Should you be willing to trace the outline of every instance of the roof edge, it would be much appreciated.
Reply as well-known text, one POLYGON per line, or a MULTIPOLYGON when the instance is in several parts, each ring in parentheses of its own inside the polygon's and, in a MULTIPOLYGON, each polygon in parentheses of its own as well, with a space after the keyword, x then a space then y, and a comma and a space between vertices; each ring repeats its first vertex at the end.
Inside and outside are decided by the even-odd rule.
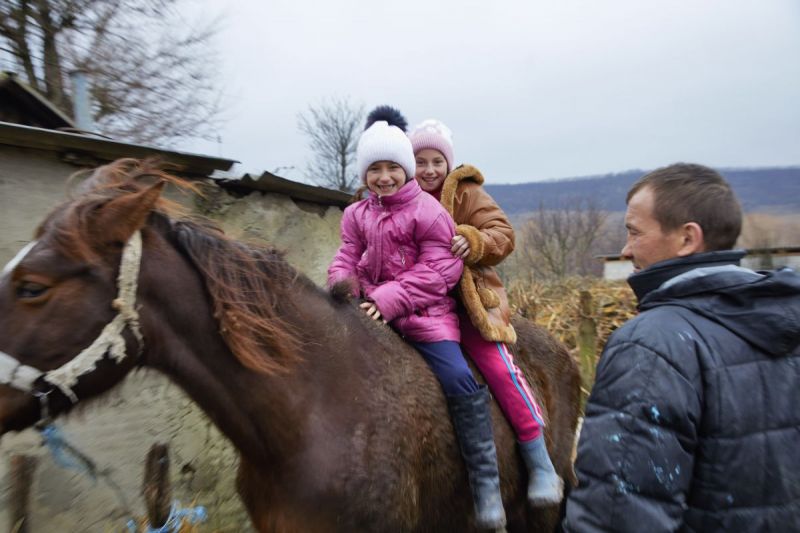
POLYGON ((351 194, 340 191, 293 181, 281 177, 265 171, 261 176, 255 179, 247 173, 240 179, 216 179, 215 181, 223 188, 242 193, 248 193, 254 191, 283 194, 293 199, 303 201, 325 205, 331 205, 344 208, 350 204, 353 198, 351 194))
POLYGON ((31 98, 32 98, 60 120, 64 122, 66 127, 77 129, 77 126, 72 118, 58 108, 51 102, 25 82, 19 79, 19 77, 16 73, 9 71, 0 71, 0 83, 6 82, 16 86, 31 98))
POLYGON ((128 143, 84 135, 4 122, 0 121, 0 145, 5 145, 51 151, 63 154, 74 154, 69 159, 75 160, 75 156, 89 156, 102 161, 111 161, 126 157, 138 158, 159 157, 172 164, 177 166, 180 171, 190 174, 208 176, 216 170, 226 171, 239 161, 185 152, 169 150, 149 146, 128 143))

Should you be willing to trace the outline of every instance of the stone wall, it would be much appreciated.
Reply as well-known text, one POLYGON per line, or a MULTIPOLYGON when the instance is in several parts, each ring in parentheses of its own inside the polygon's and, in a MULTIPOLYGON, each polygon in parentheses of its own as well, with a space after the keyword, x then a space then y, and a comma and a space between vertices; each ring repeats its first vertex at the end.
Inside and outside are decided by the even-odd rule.
MULTIPOLYGON (((12 530, 8 506, 9 487, 8 460, 14 454, 34 455, 39 459, 31 494, 29 532, 105 532, 122 530, 130 512, 140 519, 145 513, 140 491, 145 456, 153 442, 169 443, 174 497, 184 506, 205 505, 209 518, 201 531, 233 532, 250 531, 249 520, 234 490, 237 456, 229 443, 181 390, 153 371, 140 371, 131 375, 111 394, 94 401, 58 422, 66 437, 110 475, 122 496, 101 480, 95 482, 78 472, 57 466, 33 430, 5 435, 0 442, 0 530, 12 530)), ((326 268, 338 245, 341 209, 294 201, 286 196, 255 193, 236 199, 217 187, 209 188, 205 198, 182 200, 200 213, 218 220, 227 233, 241 239, 268 241, 284 251, 289 262, 320 284, 324 282, 326 268)), ((4 264, 31 238, 34 228, 64 196, 66 177, 76 170, 48 152, 0 149, 0 265, 4 264)))

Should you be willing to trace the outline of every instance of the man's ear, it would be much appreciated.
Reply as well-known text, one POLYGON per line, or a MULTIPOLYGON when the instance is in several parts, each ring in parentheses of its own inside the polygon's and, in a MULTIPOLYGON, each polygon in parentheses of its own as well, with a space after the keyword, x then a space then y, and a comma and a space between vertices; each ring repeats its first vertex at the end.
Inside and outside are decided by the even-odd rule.
POLYGON ((684 257, 698 253, 704 252, 706 247, 702 228, 697 222, 689 222, 684 224, 680 229, 681 244, 677 254, 680 257, 684 257))

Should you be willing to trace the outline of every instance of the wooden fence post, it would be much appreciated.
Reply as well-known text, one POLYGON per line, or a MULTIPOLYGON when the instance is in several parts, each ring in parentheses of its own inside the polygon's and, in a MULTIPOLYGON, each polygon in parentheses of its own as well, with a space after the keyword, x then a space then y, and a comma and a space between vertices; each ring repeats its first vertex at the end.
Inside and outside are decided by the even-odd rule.
POLYGON ((164 526, 168 520, 171 508, 171 487, 169 469, 170 464, 169 460, 168 445, 164 444, 153 444, 148 453, 146 460, 142 491, 146 504, 148 520, 150 527, 156 529, 164 526))
POLYGON ((594 305, 591 292, 583 289, 580 293, 580 317, 577 334, 577 344, 582 381, 584 390, 589 392, 594 382, 597 345, 597 328, 593 310, 594 305))
POLYGON ((28 508, 33 476, 38 462, 35 457, 23 454, 15 454, 10 457, 10 493, 9 497, 10 517, 10 525, 9 530, 13 533, 27 533, 31 530, 29 526, 28 508))

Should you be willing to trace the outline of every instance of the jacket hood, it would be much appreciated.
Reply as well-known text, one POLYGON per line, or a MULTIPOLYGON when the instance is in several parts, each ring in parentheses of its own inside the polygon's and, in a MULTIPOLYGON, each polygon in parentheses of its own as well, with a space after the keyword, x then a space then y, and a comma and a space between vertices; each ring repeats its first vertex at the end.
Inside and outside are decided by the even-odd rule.
POLYGON ((454 214, 454 208, 455 194, 459 183, 464 180, 468 180, 473 181, 480 185, 484 184, 484 178, 480 171, 475 167, 471 165, 461 165, 448 174, 443 183, 440 200, 442 204, 452 217, 454 214))
POLYGON ((800 275, 788 268, 775 271, 757 272, 732 265, 702 266, 687 270, 677 260, 678 275, 644 296, 640 301, 639 310, 644 311, 663 305, 672 305, 684 307, 726 328, 752 345, 774 357, 781 357, 790 354, 800 346, 800 275))

